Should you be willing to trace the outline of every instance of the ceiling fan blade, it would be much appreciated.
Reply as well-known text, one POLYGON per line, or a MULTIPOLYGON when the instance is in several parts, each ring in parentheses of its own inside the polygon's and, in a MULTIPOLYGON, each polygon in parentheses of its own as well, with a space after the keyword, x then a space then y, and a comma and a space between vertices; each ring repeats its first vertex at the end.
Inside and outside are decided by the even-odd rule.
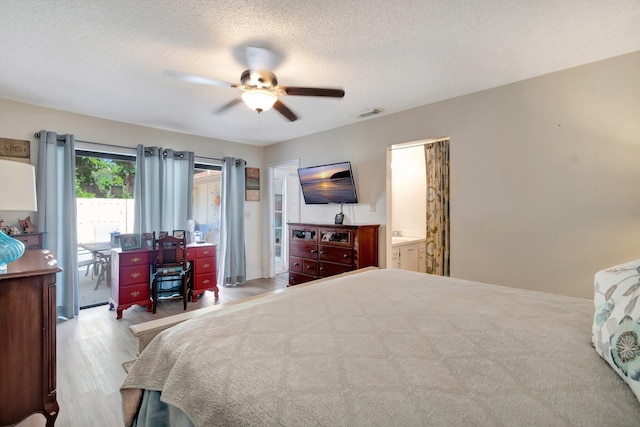
POLYGON ((242 102, 242 100, 240 99, 235 99, 231 101, 230 101, 214 111, 214 114, 219 114, 236 105, 242 102))
POLYGON ((195 75, 178 72, 174 71, 166 70, 164 72, 165 75, 170 77, 175 78, 189 82, 208 85, 234 87, 238 85, 236 85, 226 82, 202 76, 195 75))
POLYGON ((291 87, 282 87, 282 86, 278 88, 281 89, 288 95, 305 96, 339 97, 344 97, 345 91, 341 89, 317 88, 291 87))
POLYGON ((297 120, 297 116, 286 106, 279 100, 277 100, 272 107, 278 111, 289 120, 293 122, 297 120))

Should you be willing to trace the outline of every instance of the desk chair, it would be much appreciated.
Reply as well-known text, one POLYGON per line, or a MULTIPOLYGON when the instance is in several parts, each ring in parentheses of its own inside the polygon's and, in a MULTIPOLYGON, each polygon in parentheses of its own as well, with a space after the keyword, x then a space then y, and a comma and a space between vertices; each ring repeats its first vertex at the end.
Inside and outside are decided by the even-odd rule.
POLYGON ((153 313, 156 313, 157 302, 160 296, 171 297, 181 295, 183 299, 184 311, 187 307, 188 288, 191 272, 191 263, 187 261, 186 239, 184 235, 180 238, 172 236, 168 236, 157 239, 153 231, 152 240, 153 257, 151 267, 151 287, 152 305, 153 313), (175 286, 166 286, 172 282, 175 286))

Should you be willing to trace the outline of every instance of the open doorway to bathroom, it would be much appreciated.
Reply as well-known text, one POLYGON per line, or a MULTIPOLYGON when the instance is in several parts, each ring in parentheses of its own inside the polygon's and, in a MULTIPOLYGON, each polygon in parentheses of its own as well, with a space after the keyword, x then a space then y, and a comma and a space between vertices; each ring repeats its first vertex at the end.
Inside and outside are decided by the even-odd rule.
POLYGON ((287 223, 299 221, 300 215, 300 187, 297 172, 299 160, 280 163, 269 167, 269 219, 270 223, 269 250, 270 261, 267 276, 288 282, 288 228, 287 223))
POLYGON ((387 254, 387 267, 449 276, 450 229, 449 222, 449 138, 439 138, 394 145, 388 148, 387 155, 387 254))

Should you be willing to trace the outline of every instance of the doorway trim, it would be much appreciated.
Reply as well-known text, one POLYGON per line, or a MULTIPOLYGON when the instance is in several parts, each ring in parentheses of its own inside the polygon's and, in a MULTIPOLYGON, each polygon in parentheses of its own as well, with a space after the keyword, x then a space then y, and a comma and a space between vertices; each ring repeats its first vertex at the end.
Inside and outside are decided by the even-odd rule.
POLYGON ((392 244, 393 228, 393 183, 392 162, 393 158, 392 154, 394 150, 403 149, 419 146, 424 146, 439 141, 446 140, 450 141, 452 139, 448 136, 444 136, 442 137, 430 138, 402 143, 394 144, 387 146, 386 155, 386 172, 387 177, 386 182, 386 192, 387 196, 386 201, 387 218, 386 237, 386 264, 387 268, 390 268, 392 262, 393 252, 392 244))
MULTIPOLYGON (((274 252, 275 240, 274 234, 275 214, 275 191, 274 182, 276 169, 296 169, 300 167, 300 159, 287 160, 268 165, 268 204, 267 202, 268 215, 265 215, 268 219, 265 229, 268 234, 267 242, 268 246, 266 253, 267 259, 265 265, 267 266, 266 273, 266 278, 271 278, 275 277, 275 256, 274 252)), ((286 230, 286 222, 283 220, 283 232, 282 238, 283 250, 288 241, 284 233, 286 230)), ((289 217, 287 207, 286 198, 283 198, 283 218, 289 217)), ((298 203, 296 212, 298 219, 300 216, 300 203, 298 203)))

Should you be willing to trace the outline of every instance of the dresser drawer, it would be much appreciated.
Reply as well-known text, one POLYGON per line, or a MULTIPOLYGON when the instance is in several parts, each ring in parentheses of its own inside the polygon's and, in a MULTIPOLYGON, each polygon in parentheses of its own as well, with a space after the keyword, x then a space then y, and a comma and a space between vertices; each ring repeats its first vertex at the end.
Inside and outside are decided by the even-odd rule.
POLYGON ((151 251, 147 251, 141 252, 136 251, 134 252, 123 252, 119 254, 119 263, 121 267, 134 266, 139 265, 143 265, 148 268, 148 266, 151 262, 151 251))
POLYGON ((43 249, 43 233, 35 233, 33 234, 25 234, 10 236, 20 241, 25 245, 25 249, 43 249))
POLYGON ((314 276, 308 276, 303 274, 295 273, 291 273, 290 271, 289 276, 289 285, 291 286, 311 281, 316 279, 316 277, 314 276))
POLYGON ((321 261, 326 261, 345 264, 351 265, 353 262, 353 249, 344 247, 334 247, 321 245, 319 248, 319 255, 318 259, 321 261))
POLYGON ((317 243, 299 242, 290 242, 290 255, 299 257, 304 258, 308 258, 317 259, 317 243))
POLYGON ((318 267, 318 262, 314 260, 303 259, 303 264, 302 273, 309 275, 317 275, 318 267))
POLYGON ((141 283, 145 283, 148 288, 149 286, 149 264, 143 265, 137 265, 120 268, 120 278, 119 283, 121 287, 123 287, 141 283))
POLYGON ((318 275, 321 277, 327 277, 342 273, 347 272, 352 270, 352 266, 350 265, 330 263, 324 262, 319 262, 318 265, 318 275))
POLYGON ((119 298, 118 305, 130 304, 142 301, 147 302, 150 297, 150 293, 149 282, 141 283, 132 286, 128 286, 120 289, 119 298))
POLYGON ((289 271, 294 272, 302 272, 303 266, 303 262, 302 258, 293 256, 290 256, 289 261, 289 271))

